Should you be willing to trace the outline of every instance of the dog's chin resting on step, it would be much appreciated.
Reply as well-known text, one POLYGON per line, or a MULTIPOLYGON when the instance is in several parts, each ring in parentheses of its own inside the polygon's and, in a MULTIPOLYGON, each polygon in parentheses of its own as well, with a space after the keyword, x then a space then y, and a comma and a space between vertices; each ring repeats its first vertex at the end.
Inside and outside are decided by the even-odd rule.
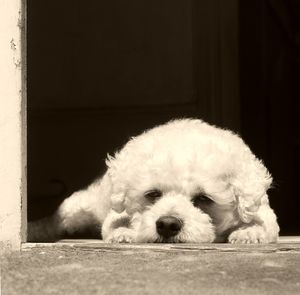
POLYGON ((261 161, 257 159, 240 137, 230 131, 215 127, 196 119, 179 119, 153 128, 130 140, 122 149, 113 156, 108 156, 106 173, 85 189, 74 193, 62 203, 54 215, 45 219, 29 223, 28 241, 51 241, 92 227, 105 242, 118 243, 136 242, 141 243, 202 243, 219 242, 242 243, 269 243, 277 241, 279 230, 275 215, 269 204, 267 192, 271 185, 272 177, 261 161))

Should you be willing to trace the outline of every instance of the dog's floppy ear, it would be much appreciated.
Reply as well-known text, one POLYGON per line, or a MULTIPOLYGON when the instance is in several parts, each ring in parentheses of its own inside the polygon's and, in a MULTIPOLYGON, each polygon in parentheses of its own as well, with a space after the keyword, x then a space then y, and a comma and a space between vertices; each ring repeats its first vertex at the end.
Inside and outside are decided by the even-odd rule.
POLYGON ((123 192, 119 193, 114 193, 111 195, 111 199, 112 209, 119 213, 123 212, 125 210, 125 206, 124 204, 125 200, 125 196, 123 192))
POLYGON ((107 157, 106 164, 108 168, 107 173, 108 176, 110 180, 111 188, 111 192, 110 196, 112 209, 119 213, 123 212, 125 209, 125 194, 124 190, 120 189, 118 185, 115 184, 116 180, 116 171, 115 158, 111 156, 108 153, 107 157))
POLYGON ((270 187, 272 182, 272 178, 270 174, 266 168, 260 160, 259 160, 252 154, 251 158, 245 161, 237 168, 236 173, 231 182, 234 192, 237 204, 237 210, 240 217, 243 222, 249 223, 255 219, 257 210, 261 204, 262 198, 267 195, 265 194, 270 187))

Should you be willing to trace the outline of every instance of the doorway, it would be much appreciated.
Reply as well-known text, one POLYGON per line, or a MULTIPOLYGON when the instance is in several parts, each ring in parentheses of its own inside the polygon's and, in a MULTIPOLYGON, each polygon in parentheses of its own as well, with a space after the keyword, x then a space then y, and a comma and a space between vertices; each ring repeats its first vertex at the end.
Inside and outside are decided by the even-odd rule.
POLYGON ((51 214, 65 197, 88 184, 105 170, 104 161, 108 153, 112 154, 130 138, 153 126, 175 118, 195 117, 239 131, 240 126, 238 71, 237 1, 230 0, 225 6, 221 1, 164 1, 160 3, 148 1, 89 1, 88 5, 79 0, 65 1, 47 1, 29 0, 27 9, 28 13, 28 219, 34 220, 51 214))

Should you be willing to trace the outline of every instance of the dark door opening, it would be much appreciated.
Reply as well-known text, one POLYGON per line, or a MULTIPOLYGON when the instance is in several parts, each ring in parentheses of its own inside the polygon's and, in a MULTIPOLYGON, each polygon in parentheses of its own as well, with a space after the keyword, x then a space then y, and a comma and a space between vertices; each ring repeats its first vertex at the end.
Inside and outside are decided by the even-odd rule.
POLYGON ((242 133, 243 137, 253 150, 266 164, 273 176, 274 180, 273 189, 269 191, 271 204, 277 213, 281 229, 281 234, 294 235, 300 235, 300 223, 298 215, 298 210, 300 203, 297 182, 300 176, 299 169, 299 150, 300 134, 299 129, 300 107, 299 101, 300 93, 299 83, 300 79, 300 46, 299 42, 300 26, 300 6, 298 1, 283 1, 279 0, 269 1, 252 1, 248 3, 240 0, 240 74, 242 133))
POLYGON ((283 234, 299 234, 299 224, 296 210, 299 206, 299 201, 296 197, 296 180, 299 173, 296 168, 299 161, 299 134, 296 127, 299 105, 296 99, 299 89, 296 82, 299 77, 299 56, 293 43, 294 38, 299 30, 299 25, 291 7, 287 7, 286 15, 291 23, 292 32, 287 42, 287 33, 281 26, 280 18, 270 3, 282 1, 253 1, 249 3, 235 0, 225 1, 165 1, 161 3, 137 1, 89 1, 88 6, 81 1, 47 1, 29 0, 28 5, 28 212, 29 221, 51 214, 65 197, 88 184, 96 177, 104 172, 106 155, 121 147, 129 138, 157 124, 179 117, 196 117, 240 133, 251 148, 265 163, 275 178, 275 188, 271 192, 271 204, 277 212, 283 234))

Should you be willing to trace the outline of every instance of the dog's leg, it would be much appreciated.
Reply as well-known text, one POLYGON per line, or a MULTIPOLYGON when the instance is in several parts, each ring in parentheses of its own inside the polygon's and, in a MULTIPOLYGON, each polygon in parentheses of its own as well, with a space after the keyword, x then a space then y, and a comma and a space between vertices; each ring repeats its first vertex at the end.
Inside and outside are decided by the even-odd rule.
POLYGON ((34 222, 30 222, 28 226, 28 241, 54 241, 66 235, 71 235, 78 232, 82 232, 86 228, 93 226, 99 227, 99 238, 100 236, 100 223, 98 220, 93 208, 96 204, 94 196, 89 194, 86 190, 76 192, 62 202, 57 211, 53 215, 34 222))
POLYGON ((233 243, 273 243, 277 241, 278 236, 279 232, 279 228, 274 211, 270 208, 267 197, 263 201, 260 207, 257 212, 254 220, 249 224, 245 224, 240 227, 232 232, 228 238, 228 242, 233 243))
POLYGON ((124 210, 122 213, 118 213, 112 209, 107 216, 103 224, 102 229, 102 234, 104 242, 113 243, 130 243, 136 241, 137 229, 140 224, 140 213, 135 213, 131 218, 124 210))
POLYGON ((79 233, 84 232, 85 229, 95 229, 99 231, 99 239, 101 236, 101 224, 106 216, 110 206, 110 199, 106 196, 109 195, 108 188, 106 184, 106 176, 102 180, 100 179, 91 184, 87 189, 76 192, 66 199, 63 202, 59 207, 53 216, 29 223, 28 228, 28 234, 27 241, 54 241, 66 235, 71 235, 75 233, 79 233))

